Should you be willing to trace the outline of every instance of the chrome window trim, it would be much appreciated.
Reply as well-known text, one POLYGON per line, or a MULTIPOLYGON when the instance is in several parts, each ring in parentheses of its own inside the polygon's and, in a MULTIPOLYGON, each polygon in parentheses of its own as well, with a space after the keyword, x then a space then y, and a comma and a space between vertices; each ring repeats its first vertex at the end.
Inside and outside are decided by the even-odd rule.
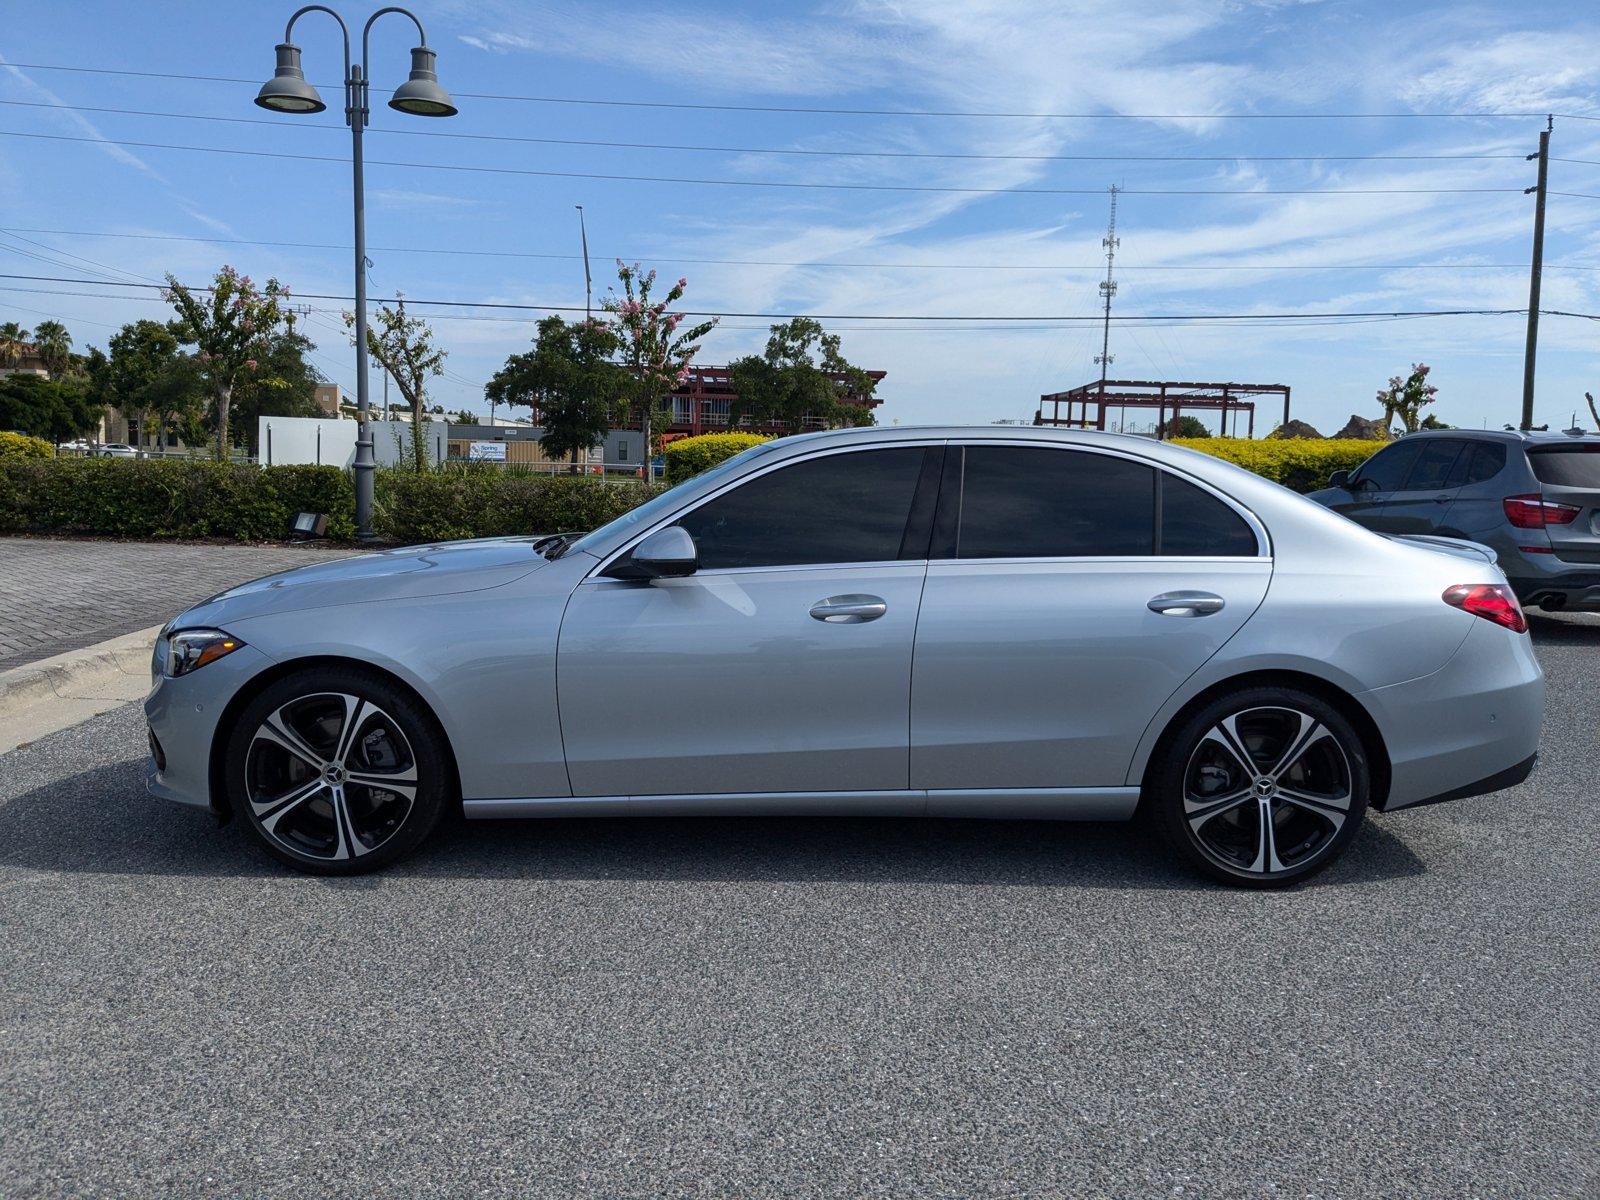
MULTIPOLYGON (((1172 465, 1118 448, 1091 446, 1078 443, 1056 444, 1024 439, 989 438, 973 441, 939 437, 924 439, 898 439, 827 448, 782 459, 730 480, 713 492, 684 505, 629 539, 591 569, 579 583, 608 582, 603 572, 656 530, 669 526, 701 506, 758 477, 786 467, 834 455, 897 448, 1003 446, 1098 454, 1138 463, 1158 471, 1166 471, 1212 495, 1244 520, 1256 536, 1258 553, 1255 557, 1147 555, 1075 556, 1051 556, 1016 558, 952 558, 879 560, 868 562, 784 564, 700 570, 685 578, 714 577, 772 571, 862 569, 917 563, 930 565, 971 564, 1173 563, 1271 563, 1273 558, 1270 534, 1254 512, 1214 485, 1172 465)), ((637 585, 637 580, 617 580, 613 582, 637 585)))

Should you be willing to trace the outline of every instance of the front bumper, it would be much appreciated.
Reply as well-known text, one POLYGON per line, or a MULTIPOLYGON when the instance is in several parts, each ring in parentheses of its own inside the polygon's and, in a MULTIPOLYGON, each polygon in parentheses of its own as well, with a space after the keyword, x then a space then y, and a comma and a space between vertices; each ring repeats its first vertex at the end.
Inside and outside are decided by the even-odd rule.
POLYGON ((1544 680, 1527 635, 1518 635, 1480 619, 1455 655, 1444 667, 1430 675, 1360 694, 1384 738, 1390 756, 1390 787, 1381 809, 1385 811, 1484 793, 1520 782, 1515 772, 1525 766, 1530 771, 1538 750, 1544 711, 1544 680))
POLYGON ((211 753, 218 726, 229 702, 246 682, 273 663, 267 655, 247 644, 224 657, 179 678, 159 676, 143 704, 151 735, 160 745, 163 761, 158 763, 153 753, 147 764, 146 783, 151 794, 165 800, 198 807, 212 807, 211 780, 211 753))

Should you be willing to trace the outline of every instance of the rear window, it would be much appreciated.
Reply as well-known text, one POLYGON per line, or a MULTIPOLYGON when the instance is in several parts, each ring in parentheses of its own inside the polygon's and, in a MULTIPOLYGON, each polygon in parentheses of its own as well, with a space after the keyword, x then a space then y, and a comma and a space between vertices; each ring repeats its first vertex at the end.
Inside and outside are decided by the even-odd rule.
POLYGON ((1570 446, 1530 449, 1528 455, 1531 467, 1541 483, 1562 486, 1590 488, 1600 488, 1600 442, 1570 446))

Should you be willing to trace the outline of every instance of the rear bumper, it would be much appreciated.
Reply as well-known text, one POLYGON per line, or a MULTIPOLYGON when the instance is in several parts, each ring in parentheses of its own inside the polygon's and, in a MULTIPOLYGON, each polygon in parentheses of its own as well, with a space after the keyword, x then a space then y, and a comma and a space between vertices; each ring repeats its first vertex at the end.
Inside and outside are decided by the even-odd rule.
POLYGON ((1479 620, 1451 661, 1431 675, 1360 694, 1360 698, 1382 733, 1390 758, 1390 784, 1382 811, 1474 795, 1521 781, 1537 753, 1544 711, 1544 681, 1527 635, 1515 635, 1488 622, 1479 620))
POLYGON ((1405 807, 1415 807, 1483 795, 1507 789, 1523 782, 1533 773, 1537 760, 1537 753, 1511 767, 1484 778, 1420 800, 1405 807))
POLYGON ((1600 570, 1588 568, 1575 570, 1553 570, 1536 576, 1524 575, 1508 576, 1508 580, 1521 602, 1528 607, 1541 607, 1562 611, 1600 611, 1600 570))

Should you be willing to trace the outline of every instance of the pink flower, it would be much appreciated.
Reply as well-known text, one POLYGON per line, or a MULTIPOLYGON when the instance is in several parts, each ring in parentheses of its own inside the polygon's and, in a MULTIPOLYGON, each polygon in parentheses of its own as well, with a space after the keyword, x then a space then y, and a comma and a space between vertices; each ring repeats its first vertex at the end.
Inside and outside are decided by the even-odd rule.
POLYGON ((679 290, 686 288, 687 281, 686 277, 680 277, 677 282, 676 286, 679 290))
POLYGON ((245 366, 252 372, 258 369, 258 362, 254 359, 250 359, 246 361, 245 366))

